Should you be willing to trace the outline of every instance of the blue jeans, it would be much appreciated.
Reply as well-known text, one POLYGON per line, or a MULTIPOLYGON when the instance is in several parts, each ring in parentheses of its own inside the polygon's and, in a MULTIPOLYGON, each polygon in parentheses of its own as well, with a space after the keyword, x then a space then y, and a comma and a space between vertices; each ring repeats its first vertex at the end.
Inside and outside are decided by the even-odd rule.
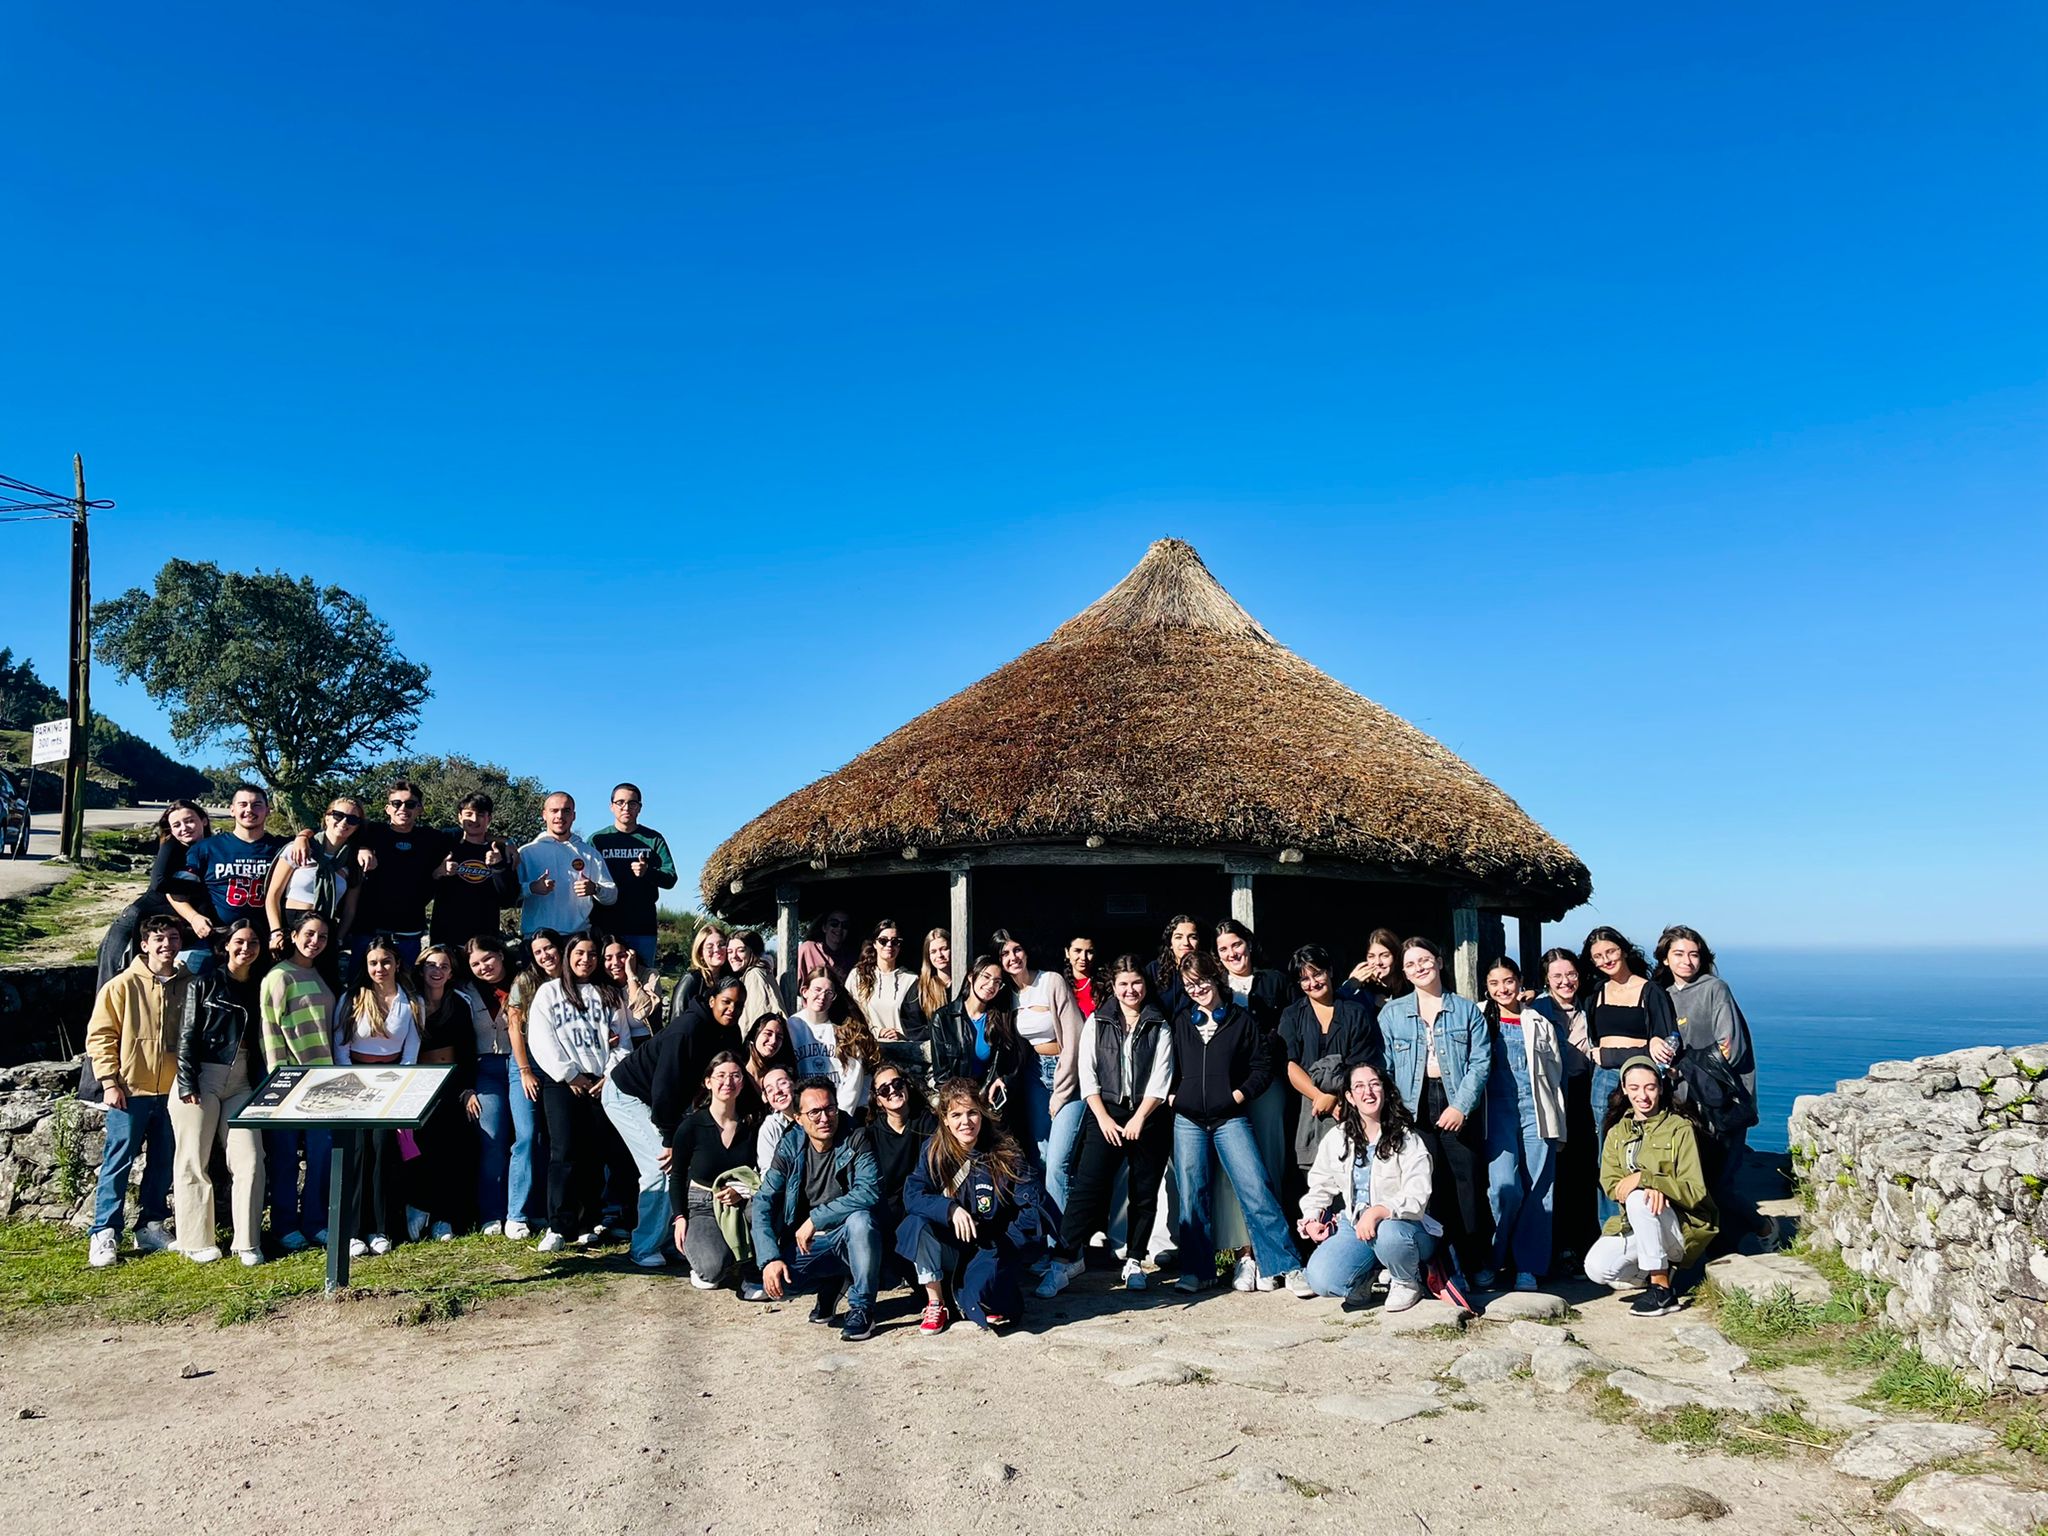
POLYGON ((1051 1122, 1046 1153, 1047 1171, 1047 1191, 1051 1212, 1049 1229, 1054 1235, 1058 1233, 1068 1195, 1069 1181, 1084 1120, 1087 1113, 1085 1104, 1078 1096, 1060 1110, 1051 1122))
POLYGON ((1177 1243, 1183 1272, 1207 1277, 1217 1251, 1211 1215, 1209 1156, 1214 1151, 1243 1211, 1247 1232, 1260 1270, 1267 1276, 1283 1275, 1299 1267, 1290 1227, 1270 1185, 1251 1124, 1241 1117, 1207 1129, 1182 1116, 1175 1116, 1173 1163, 1181 1215, 1177 1243))
POLYGON ((1494 1270, 1544 1275, 1551 1260, 1553 1189, 1557 1166, 1557 1145, 1538 1135, 1532 1106, 1519 1113, 1516 1101, 1489 1093, 1487 1106, 1488 1199, 1493 1225, 1492 1262, 1494 1270))
MULTIPOLYGON (((656 1258, 672 1250, 668 1175, 662 1171, 659 1160, 664 1144, 646 1103, 618 1090, 608 1075, 599 1094, 603 1108, 633 1159, 638 1178, 637 1212, 629 1250, 635 1261, 656 1258)), ((735 1153, 736 1161, 747 1161, 744 1151, 735 1153)))
POLYGON ((478 1058, 476 1090, 479 1112, 477 1125, 481 1140, 477 1197, 480 1223, 506 1220, 508 1213, 522 1220, 532 1183, 532 1158, 536 1105, 526 1098, 511 1057, 489 1055, 478 1058))
POLYGON ((294 1230, 311 1239, 328 1225, 329 1177, 333 1134, 324 1130, 293 1131, 274 1130, 265 1132, 266 1154, 266 1185, 269 1196, 272 1233, 279 1238, 294 1230), (299 1159, 302 1149, 305 1157, 305 1183, 302 1197, 299 1182, 299 1159))
POLYGON ((1604 1120, 1610 1096, 1620 1086, 1621 1074, 1619 1070, 1595 1065, 1592 1070, 1591 1098, 1595 1137, 1593 1163, 1596 1170, 1595 1199, 1597 1224, 1602 1229, 1609 1219, 1620 1212, 1621 1207, 1609 1198, 1604 1187, 1598 1184, 1597 1175, 1603 1144, 1598 1130, 1604 1120))
POLYGON ((638 957, 644 967, 651 968, 657 963, 657 937, 653 935, 612 935, 615 940, 631 949, 638 957))
POLYGON ((864 1210, 851 1213, 841 1225, 814 1233, 809 1254, 801 1253, 791 1240, 779 1256, 790 1272, 789 1289, 795 1291, 814 1289, 827 1280, 849 1275, 848 1303, 851 1308, 871 1309, 880 1284, 882 1245, 875 1228, 872 1213, 864 1210))
POLYGON ((130 1174, 138 1154, 144 1157, 145 1164, 138 1209, 138 1226, 161 1221, 169 1214, 173 1172, 174 1138, 168 1110, 168 1095, 130 1095, 126 1110, 106 1109, 106 1141, 96 1189, 93 1231, 123 1230, 125 1198, 130 1174))
POLYGON ((1305 1277, 1319 1296, 1342 1296, 1371 1275, 1376 1265, 1384 1265, 1395 1282, 1421 1289, 1425 1265, 1436 1251, 1439 1240, 1416 1221, 1388 1218, 1378 1225, 1372 1242, 1358 1238, 1353 1217, 1348 1210, 1337 1214, 1333 1234, 1318 1245, 1305 1266, 1305 1277))

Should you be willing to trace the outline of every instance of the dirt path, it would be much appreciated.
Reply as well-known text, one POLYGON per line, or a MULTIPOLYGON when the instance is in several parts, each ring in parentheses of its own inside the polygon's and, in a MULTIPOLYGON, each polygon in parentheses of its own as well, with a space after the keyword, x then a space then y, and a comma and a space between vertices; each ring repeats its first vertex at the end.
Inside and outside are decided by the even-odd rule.
MULTIPOLYGON (((1807 1457, 1768 1461, 1683 1453, 1592 1417, 1585 1398, 1514 1377, 1464 1389, 1435 1378, 1469 1348, 1509 1342, 1505 1324, 1480 1324, 1462 1338, 1388 1338, 1377 1318, 1281 1295, 1127 1296, 1094 1272, 1056 1303, 1038 1303, 1022 1332, 998 1339, 963 1328, 925 1340, 898 1292, 875 1339, 856 1346, 804 1321, 804 1306, 751 1307, 672 1278, 623 1277, 602 1293, 535 1297, 432 1328, 392 1328, 370 1304, 316 1304, 267 1324, 239 1328, 63 1326, 0 1335, 0 1507, 10 1532, 98 1527, 273 1529, 310 1520, 325 1528, 450 1532, 556 1527, 581 1531, 1333 1531, 1445 1536, 1458 1532, 1571 1533, 1606 1525, 1659 1526, 1608 1501, 1631 1483, 1674 1482, 1713 1492, 1731 1508, 1722 1530, 1765 1535, 1873 1530, 1868 1488, 1807 1457), (1436 1398, 1424 1415, 1380 1427, 1327 1411, 1326 1398, 1374 1408, 1407 1397, 1436 1398), (1107 1378, 1134 1367, 1194 1378, 1162 1385, 1114 1386, 1107 1378)), ((1570 1328, 1609 1358, 1676 1376, 1670 1318, 1646 1323, 1590 1299, 1570 1328)))

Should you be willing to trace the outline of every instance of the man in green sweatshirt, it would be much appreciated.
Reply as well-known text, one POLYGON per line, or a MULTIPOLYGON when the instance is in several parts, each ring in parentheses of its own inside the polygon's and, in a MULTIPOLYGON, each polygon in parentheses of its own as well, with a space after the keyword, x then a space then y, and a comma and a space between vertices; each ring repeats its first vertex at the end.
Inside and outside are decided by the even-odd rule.
POLYGON ((635 784, 621 782, 612 792, 613 827, 591 837, 592 846, 603 856, 618 889, 617 899, 605 917, 610 934, 632 948, 647 968, 656 962, 657 907, 659 892, 676 887, 679 876, 664 836, 639 822, 643 794, 635 784))

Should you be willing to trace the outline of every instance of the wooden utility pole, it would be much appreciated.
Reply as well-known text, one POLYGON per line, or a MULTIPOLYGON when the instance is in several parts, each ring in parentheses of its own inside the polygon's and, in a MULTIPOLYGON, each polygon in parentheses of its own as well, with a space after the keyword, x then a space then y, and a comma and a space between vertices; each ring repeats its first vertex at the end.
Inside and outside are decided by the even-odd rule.
POLYGON ((70 750, 65 769, 63 806, 60 823, 60 846, 62 854, 76 860, 81 848, 89 730, 90 588, 88 518, 89 510, 81 455, 74 455, 75 503, 71 541, 71 627, 69 681, 70 750))

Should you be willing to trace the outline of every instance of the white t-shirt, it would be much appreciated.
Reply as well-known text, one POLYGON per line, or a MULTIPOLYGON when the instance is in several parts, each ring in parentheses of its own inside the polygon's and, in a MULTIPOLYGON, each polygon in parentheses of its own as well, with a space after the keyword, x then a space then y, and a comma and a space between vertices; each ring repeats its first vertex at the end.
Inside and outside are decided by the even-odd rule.
POLYGON ((1050 973, 1040 969, 1029 987, 1014 990, 1017 1034, 1025 1043, 1036 1045, 1055 1040, 1058 1028, 1049 979, 1050 973))

